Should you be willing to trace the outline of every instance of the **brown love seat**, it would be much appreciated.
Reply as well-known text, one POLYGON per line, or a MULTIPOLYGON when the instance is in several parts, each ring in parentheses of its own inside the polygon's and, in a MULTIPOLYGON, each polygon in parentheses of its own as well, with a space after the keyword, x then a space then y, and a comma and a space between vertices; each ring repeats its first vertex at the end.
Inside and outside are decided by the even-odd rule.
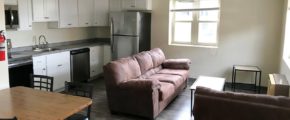
POLYGON ((149 51, 142 52, 127 58, 122 58, 111 62, 104 66, 104 76, 106 84, 106 89, 109 106, 111 112, 115 112, 131 114, 149 118, 153 119, 175 98, 186 86, 188 76, 190 60, 186 59, 168 59, 166 60, 163 52, 160 48, 156 48, 149 51))
POLYGON ((197 87, 194 98, 194 106, 193 110, 194 120, 290 120, 290 98, 281 96, 273 96, 253 94, 226 92, 217 91, 207 88, 201 87, 197 87))

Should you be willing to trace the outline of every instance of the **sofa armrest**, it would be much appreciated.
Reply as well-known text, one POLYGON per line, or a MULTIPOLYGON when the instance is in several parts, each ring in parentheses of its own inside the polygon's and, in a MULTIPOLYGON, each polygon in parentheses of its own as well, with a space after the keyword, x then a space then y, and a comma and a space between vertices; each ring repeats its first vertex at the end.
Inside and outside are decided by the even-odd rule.
POLYGON ((158 80, 127 80, 129 81, 125 81, 118 84, 118 88, 113 91, 111 91, 107 92, 108 96, 108 100, 111 112, 112 111, 120 111, 123 113, 128 113, 146 117, 148 117, 151 119, 157 116, 159 112, 159 89, 161 86, 158 80))
POLYGON ((135 79, 131 80, 125 81, 121 83, 118 85, 120 89, 126 89, 139 91, 150 90, 152 91, 156 89, 159 89, 161 86, 158 80, 151 80, 147 79, 149 80, 141 79, 135 79))
POLYGON ((191 61, 188 59, 169 59, 165 60, 162 64, 162 65, 164 68, 177 69, 184 69, 189 70, 189 64, 191 64, 191 61))

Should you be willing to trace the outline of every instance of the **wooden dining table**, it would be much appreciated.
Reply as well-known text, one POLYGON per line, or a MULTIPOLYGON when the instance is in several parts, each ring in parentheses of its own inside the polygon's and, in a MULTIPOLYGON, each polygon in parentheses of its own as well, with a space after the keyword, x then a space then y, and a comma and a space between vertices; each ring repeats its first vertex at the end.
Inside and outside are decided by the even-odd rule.
POLYGON ((11 118, 16 116, 18 120, 62 120, 84 109, 92 104, 92 100, 89 98, 82 97, 69 95, 65 94, 35 90, 31 88, 23 87, 14 87, 9 89, 0 90, 0 118, 11 118))

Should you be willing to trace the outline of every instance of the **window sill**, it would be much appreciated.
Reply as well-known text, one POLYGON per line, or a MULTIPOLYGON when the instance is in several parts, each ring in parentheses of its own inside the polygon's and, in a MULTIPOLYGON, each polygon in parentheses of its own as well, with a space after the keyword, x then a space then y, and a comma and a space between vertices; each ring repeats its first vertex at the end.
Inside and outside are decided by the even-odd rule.
POLYGON ((212 45, 193 45, 183 44, 179 44, 176 43, 172 44, 168 44, 171 46, 177 46, 190 47, 204 48, 208 48, 213 49, 211 48, 215 49, 219 47, 218 46, 212 45))

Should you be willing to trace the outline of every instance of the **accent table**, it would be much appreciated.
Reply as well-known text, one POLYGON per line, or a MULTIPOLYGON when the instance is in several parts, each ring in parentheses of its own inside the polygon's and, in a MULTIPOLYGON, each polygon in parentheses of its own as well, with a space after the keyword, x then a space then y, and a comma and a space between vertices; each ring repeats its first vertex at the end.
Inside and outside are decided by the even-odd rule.
POLYGON ((256 86, 257 82, 257 79, 259 80, 258 87, 258 93, 260 93, 261 87, 261 74, 262 72, 260 68, 256 66, 240 65, 235 65, 233 66, 232 75, 232 87, 233 91, 235 91, 236 83, 236 75, 237 71, 253 72, 255 73, 255 82, 254 87, 255 91, 257 90, 256 86), (258 79, 258 75, 259 75, 259 79, 258 79))
POLYGON ((199 86, 205 87, 215 90, 219 91, 223 91, 225 82, 225 78, 213 77, 203 76, 199 76, 197 79, 190 88, 191 92, 191 103, 190 108, 191 114, 192 116, 192 112, 193 102, 192 104, 193 98, 193 90, 196 90, 196 87, 199 86))

